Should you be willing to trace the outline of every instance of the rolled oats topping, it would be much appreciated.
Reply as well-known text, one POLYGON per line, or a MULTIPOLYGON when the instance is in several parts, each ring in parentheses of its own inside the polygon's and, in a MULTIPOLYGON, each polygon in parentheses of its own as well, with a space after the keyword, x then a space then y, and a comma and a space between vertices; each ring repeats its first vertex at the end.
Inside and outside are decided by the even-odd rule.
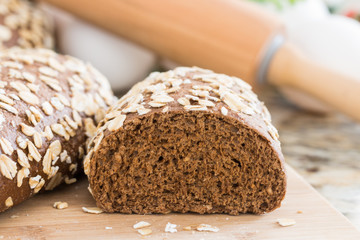
POLYGON ((29 154, 35 161, 39 162, 41 160, 41 156, 38 150, 34 144, 30 141, 28 141, 27 144, 28 144, 28 148, 29 154))
POLYGON ((21 149, 26 149, 27 147, 27 140, 24 139, 20 136, 18 136, 16 140, 16 141, 18 145, 21 149))
POLYGON ((18 114, 18 113, 17 109, 8 104, 1 102, 0 103, 0 108, 1 108, 7 111, 16 115, 18 114))
POLYGON ((18 162, 21 166, 26 168, 30 168, 30 165, 29 160, 25 153, 20 149, 15 150, 17 151, 18 158, 18 162))
POLYGON ((46 126, 43 133, 42 132, 42 136, 46 138, 48 141, 52 140, 52 139, 54 136, 52 131, 50 127, 48 126, 46 126))
POLYGON ((17 166, 15 162, 10 158, 7 156, 3 154, 1 154, 0 157, 0 171, 3 176, 7 178, 12 180, 15 176, 17 172, 17 166))
MULTIPOLYGON (((52 68, 44 66, 45 67, 40 67, 39 70, 40 73, 51 77, 57 77, 59 73, 57 72, 59 71, 57 71, 52 68)), ((59 81, 54 80, 57 82, 59 81)))
POLYGON ((38 105, 40 102, 39 98, 35 95, 32 93, 28 91, 20 91, 19 93, 19 97, 24 101, 29 104, 34 105, 38 105))
POLYGON ((224 107, 221 108, 221 113, 226 116, 228 114, 228 110, 224 107))
POLYGON ((63 126, 64 125, 58 124, 52 124, 51 126, 51 130, 58 135, 62 137, 63 137, 68 140, 70 138, 69 134, 68 134, 63 126))
POLYGON ((14 101, 9 97, 5 96, 7 95, 1 94, 0 95, 0 101, 4 102, 5 103, 10 105, 14 105, 14 101))
POLYGON ((38 183, 34 189, 34 193, 37 193, 41 190, 45 183, 45 181, 42 177, 39 183, 38 183))
POLYGON ((17 176, 17 187, 21 187, 23 182, 23 179, 28 177, 30 173, 29 168, 26 168, 24 167, 18 171, 17 176))
POLYGON ((38 175, 35 177, 31 177, 29 181, 30 188, 33 189, 40 183, 41 177, 42 176, 38 175))
POLYGON ((31 83, 35 82, 36 78, 35 75, 32 74, 28 72, 23 72, 22 75, 24 79, 31 83))
POLYGON ((59 98, 55 97, 52 97, 50 101, 51 104, 56 110, 61 111, 66 107, 62 104, 62 103, 59 98))
POLYGON ((46 115, 50 115, 49 116, 53 114, 54 110, 52 106, 49 102, 46 101, 42 103, 42 109, 46 115))
POLYGON ((11 30, 8 27, 0 25, 0 40, 3 42, 10 40, 10 39, 12 36, 11 30))
POLYGON ((4 116, 1 112, 0 114, 0 131, 3 129, 3 125, 5 122, 6 121, 4 116))
POLYGON ((42 146, 42 136, 39 132, 35 132, 33 136, 34 140, 34 143, 37 148, 41 148, 42 146))
POLYGON ((126 115, 119 115, 119 116, 110 121, 108 127, 109 131, 115 131, 122 127, 124 122, 126 118, 126 115))
POLYGON ((11 145, 11 144, 6 138, 2 137, 0 139, 0 145, 2 150, 5 154, 10 155, 12 154, 14 150, 11 145))

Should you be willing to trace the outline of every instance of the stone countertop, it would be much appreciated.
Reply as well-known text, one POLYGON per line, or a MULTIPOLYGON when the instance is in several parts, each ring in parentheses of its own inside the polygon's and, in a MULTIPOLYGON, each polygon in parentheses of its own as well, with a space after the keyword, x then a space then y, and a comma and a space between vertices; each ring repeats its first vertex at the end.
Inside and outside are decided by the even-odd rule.
POLYGON ((287 163, 293 167, 318 191, 337 209, 345 215, 360 231, 360 123, 357 123, 342 115, 337 113, 322 115, 307 112, 296 107, 288 103, 277 91, 270 87, 267 87, 258 91, 259 99, 265 102, 271 113, 274 124, 279 131, 282 148, 287 163))

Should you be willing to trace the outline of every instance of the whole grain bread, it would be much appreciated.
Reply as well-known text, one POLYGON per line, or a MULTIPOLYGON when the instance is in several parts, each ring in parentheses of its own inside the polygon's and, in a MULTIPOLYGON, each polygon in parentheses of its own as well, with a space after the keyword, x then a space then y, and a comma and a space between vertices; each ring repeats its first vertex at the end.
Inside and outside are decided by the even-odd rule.
POLYGON ((0 203, 0 212, 22 202, 39 191, 52 189, 64 181, 69 184, 77 181, 74 177, 82 168, 82 157, 84 156, 86 139, 94 135, 97 122, 104 116, 106 108, 113 102, 113 96, 107 81, 101 74, 90 65, 68 56, 59 55, 50 50, 40 49, 12 49, 0 53, 0 203))
POLYGON ((84 161, 84 168, 90 182, 89 189, 99 207, 108 212, 136 213, 141 214, 178 212, 215 213, 226 213, 236 215, 242 213, 254 213, 258 214, 271 211, 279 207, 286 191, 286 175, 284 169, 284 162, 277 131, 271 123, 271 118, 267 109, 252 91, 248 84, 237 78, 194 67, 193 68, 179 67, 172 71, 151 74, 146 80, 137 84, 111 108, 98 126, 96 134, 88 145, 88 153, 84 161))
POLYGON ((4 49, 13 47, 28 48, 54 48, 53 31, 53 26, 51 18, 48 16, 34 4, 26 0, 0 0, 0 49, 4 49))

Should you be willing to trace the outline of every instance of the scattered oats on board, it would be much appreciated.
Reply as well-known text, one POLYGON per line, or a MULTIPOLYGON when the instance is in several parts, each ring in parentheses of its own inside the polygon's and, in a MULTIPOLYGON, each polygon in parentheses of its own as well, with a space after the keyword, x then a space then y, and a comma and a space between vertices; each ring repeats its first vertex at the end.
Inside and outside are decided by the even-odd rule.
POLYGON ((86 213, 95 214, 99 214, 104 212, 100 209, 101 208, 96 207, 82 207, 82 210, 86 213))
POLYGON ((152 232, 153 231, 149 228, 140 228, 142 229, 138 229, 138 233, 142 235, 142 236, 146 236, 151 234, 152 232))
POLYGON ((277 220, 277 222, 279 225, 283 227, 292 226, 296 224, 296 221, 293 219, 283 218, 281 218, 277 220))
POLYGON ((112 230, 114 228, 110 227, 105 227, 106 230, 112 230))
POLYGON ((65 178, 65 183, 68 184, 72 184, 78 181, 77 180, 76 178, 69 178, 67 175, 65 178))
POLYGON ((151 224, 147 222, 143 221, 141 221, 133 225, 134 230, 135 229, 139 229, 151 226, 151 224))
POLYGON ((191 231, 192 229, 192 227, 190 226, 187 226, 183 227, 183 230, 187 231, 191 231))
POLYGON ((12 219, 19 218, 21 216, 17 215, 13 215, 9 217, 12 219))
POLYGON ((218 232, 219 230, 219 228, 217 227, 206 224, 201 224, 197 226, 196 229, 197 231, 212 232, 218 232))
POLYGON ((165 232, 174 233, 178 232, 177 231, 176 227, 178 226, 175 224, 173 224, 171 223, 169 221, 165 227, 165 232))
POLYGON ((67 208, 68 208, 68 204, 69 203, 65 202, 57 201, 59 202, 55 202, 53 205, 54 208, 61 210, 67 208))

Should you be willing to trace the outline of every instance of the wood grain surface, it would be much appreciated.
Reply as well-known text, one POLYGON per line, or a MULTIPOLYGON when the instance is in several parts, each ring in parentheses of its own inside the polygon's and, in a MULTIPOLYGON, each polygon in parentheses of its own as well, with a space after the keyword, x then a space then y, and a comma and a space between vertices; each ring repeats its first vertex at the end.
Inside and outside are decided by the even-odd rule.
POLYGON ((291 168, 287 166, 288 174, 288 191, 282 207, 271 213, 259 216, 246 214, 240 216, 218 215, 180 214, 156 215, 141 215, 107 214, 103 213, 98 215, 89 214, 82 211, 82 206, 91 207, 95 206, 95 202, 87 190, 87 180, 83 179, 73 185, 61 188, 57 191, 41 194, 10 210, 0 215, 0 239, 145 239, 253 239, 360 239, 360 234, 343 215, 338 212, 291 168), (202 223, 218 227, 220 231, 216 233, 211 232, 183 231, 184 226, 201 224, 202 223), (146 221, 152 224, 152 234, 145 237, 141 236, 132 226, 139 221, 146 221), (295 225, 287 227, 282 227, 276 223, 278 218, 290 218, 296 221, 295 225), (65 201, 69 203, 69 208, 62 210, 53 209, 52 204, 57 201, 65 201), (178 233, 164 233, 165 225, 169 222, 177 225, 178 233))

